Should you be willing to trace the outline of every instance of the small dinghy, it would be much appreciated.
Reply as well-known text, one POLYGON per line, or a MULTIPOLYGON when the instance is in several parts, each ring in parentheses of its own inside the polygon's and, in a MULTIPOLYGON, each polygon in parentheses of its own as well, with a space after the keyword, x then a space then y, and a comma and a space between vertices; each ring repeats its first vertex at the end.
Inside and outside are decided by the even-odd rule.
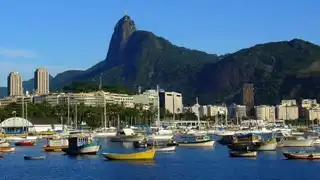
POLYGON ((24 156, 24 160, 44 160, 45 158, 45 156, 24 156))
POLYGON ((165 147, 155 147, 156 152, 172 152, 176 150, 176 146, 169 146, 165 147))
POLYGON ((305 152, 296 152, 288 153, 290 152, 286 152, 282 154, 288 159, 307 159, 311 160, 320 159, 320 153, 312 152, 311 153, 305 152))
POLYGON ((230 157, 255 157, 257 156, 257 152, 255 151, 232 151, 230 152, 229 153, 230 157))

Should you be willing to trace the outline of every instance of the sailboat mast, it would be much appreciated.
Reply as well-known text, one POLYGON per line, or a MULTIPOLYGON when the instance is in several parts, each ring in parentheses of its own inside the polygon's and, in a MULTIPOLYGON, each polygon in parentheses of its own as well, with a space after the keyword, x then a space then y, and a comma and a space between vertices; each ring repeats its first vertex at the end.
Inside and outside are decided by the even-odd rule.
POLYGON ((77 115, 77 102, 75 105, 75 129, 77 129, 77 121, 78 123, 77 118, 78 118, 77 115))
POLYGON ((67 107, 68 105, 67 110, 67 117, 68 115, 67 120, 67 126, 69 126, 70 122, 70 96, 68 93, 68 97, 67 102, 68 103, 67 107))
POLYGON ((175 99, 174 94, 175 96, 174 92, 172 92, 172 96, 173 100, 172 98, 173 106, 173 123, 175 120, 175 104, 174 97, 175 99))
POLYGON ((197 106, 198 110, 197 108, 198 111, 197 116, 198 126, 200 126, 200 107, 198 99, 198 97, 196 97, 196 102, 197 106))
POLYGON ((105 94, 103 95, 104 101, 103 99, 104 107, 104 126, 105 130, 107 127, 106 123, 107 125, 107 120, 106 109, 106 105, 105 94))
POLYGON ((24 118, 24 94, 22 97, 22 118, 24 118))
POLYGON ((157 85, 157 120, 159 124, 160 122, 160 92, 159 85, 157 85))

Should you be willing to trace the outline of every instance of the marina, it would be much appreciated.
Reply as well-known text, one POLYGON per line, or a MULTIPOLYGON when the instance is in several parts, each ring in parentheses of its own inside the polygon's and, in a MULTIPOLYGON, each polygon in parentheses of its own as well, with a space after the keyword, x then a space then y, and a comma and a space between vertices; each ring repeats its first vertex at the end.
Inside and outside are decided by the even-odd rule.
POLYGON ((108 172, 110 179, 116 179, 120 178, 127 179, 132 178, 151 179, 161 179, 165 178, 174 179, 194 179, 193 177, 208 179, 236 179, 239 175, 249 180, 257 179, 262 177, 260 171, 273 171, 264 175, 262 179, 299 179, 298 177, 306 179, 311 179, 317 175, 310 173, 307 178, 299 175, 292 177, 283 176, 283 172, 289 172, 293 169, 298 169, 307 173, 318 167, 319 163, 315 160, 319 158, 320 147, 315 145, 311 147, 284 147, 278 146, 274 149, 275 139, 266 140, 257 142, 257 138, 264 135, 259 133, 256 137, 249 135, 242 135, 237 137, 233 142, 244 146, 254 142, 256 151, 243 148, 237 151, 231 150, 229 146, 220 144, 219 141, 222 137, 216 134, 212 135, 194 135, 190 134, 182 135, 177 134, 172 137, 189 137, 183 142, 192 142, 191 144, 203 141, 208 141, 215 142, 208 146, 193 146, 187 147, 176 146, 173 142, 167 143, 155 141, 154 144, 139 148, 134 147, 134 142, 112 142, 110 138, 96 138, 92 139, 92 143, 99 146, 99 149, 95 150, 96 154, 92 153, 81 154, 77 148, 85 146, 90 142, 89 136, 71 134, 67 144, 64 134, 64 139, 54 139, 40 138, 36 140, 34 146, 18 146, 14 147, 14 143, 9 143, 15 152, 9 152, 3 153, 0 162, 0 166, 4 171, 4 175, 16 178, 18 177, 11 167, 14 165, 20 167, 16 170, 21 174, 28 175, 24 179, 47 178, 54 178, 57 172, 62 172, 60 178, 67 179, 86 179, 89 177, 96 179, 104 179, 104 173, 108 172), (44 148, 50 144, 50 139, 52 145, 67 145, 73 147, 76 140, 76 152, 69 153, 64 147, 62 151, 48 151, 44 148), (255 170, 249 175, 245 169, 255 166, 255 170), (29 174, 29 168, 37 168, 37 173, 29 174), (127 169, 127 173, 112 173, 125 168, 127 169), (24 160, 31 160, 28 163, 28 168, 25 168, 24 160), (286 159, 301 159, 298 161, 286 161, 286 159), (65 154, 77 155, 79 156, 65 156, 65 154), (229 173, 231 169, 238 173, 229 173), (207 173, 214 170, 214 174, 207 173), (184 169, 193 169, 188 172, 184 169), (72 175, 65 172, 73 172, 72 175), (191 141, 192 137, 196 138, 191 141), (307 150, 309 152, 301 152, 307 150))

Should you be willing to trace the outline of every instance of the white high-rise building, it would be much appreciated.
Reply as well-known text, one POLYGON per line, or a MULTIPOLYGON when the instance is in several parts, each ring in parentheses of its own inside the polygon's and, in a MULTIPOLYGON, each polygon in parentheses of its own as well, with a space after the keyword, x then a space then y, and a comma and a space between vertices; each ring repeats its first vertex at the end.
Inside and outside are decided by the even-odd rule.
POLYGON ((276 115, 275 111, 275 107, 274 106, 270 106, 262 105, 260 106, 255 106, 255 112, 257 120, 272 121, 272 122, 276 120, 275 113, 276 115))
POLYGON ((182 95, 181 93, 173 92, 168 92, 160 91, 159 98, 160 96, 160 108, 164 108, 170 112, 171 113, 176 113, 174 114, 182 113, 183 109, 182 95))
POLYGON ((295 120, 299 118, 299 111, 298 106, 290 106, 280 105, 278 106, 277 107, 277 119, 280 120, 295 120))
POLYGON ((34 78, 35 84, 34 82, 36 92, 38 95, 49 94, 49 74, 47 69, 45 68, 37 68, 34 74, 34 78))
POLYGON ((15 72, 11 72, 8 77, 7 80, 8 96, 19 96, 23 95, 22 78, 20 74, 21 73, 15 72))

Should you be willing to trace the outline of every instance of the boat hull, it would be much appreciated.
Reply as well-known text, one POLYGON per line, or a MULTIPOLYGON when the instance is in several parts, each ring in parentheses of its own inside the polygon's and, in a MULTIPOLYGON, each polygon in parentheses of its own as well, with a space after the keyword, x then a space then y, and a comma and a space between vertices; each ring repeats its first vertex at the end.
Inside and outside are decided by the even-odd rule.
POLYGON ((276 142, 274 143, 267 144, 263 144, 259 147, 255 149, 258 151, 274 151, 277 147, 277 143, 276 142))
POLYGON ((169 146, 167 147, 159 147, 155 148, 156 152, 171 152, 176 150, 176 146, 169 146))
POLYGON ((63 148, 64 149, 69 147, 67 146, 44 146, 43 149, 44 151, 49 152, 61 152, 63 148))
POLYGON ((153 141, 158 140, 169 140, 173 138, 173 135, 151 135, 146 137, 148 138, 146 139, 151 140, 155 140, 153 141))
POLYGON ((12 152, 16 149, 14 147, 0 147, 0 152, 12 152))
POLYGON ((36 143, 33 141, 23 141, 21 142, 16 142, 15 145, 18 146, 35 146, 36 143))
POLYGON ((229 152, 230 157, 255 157, 257 156, 257 152, 256 151, 250 152, 242 152, 236 151, 233 151, 229 152))
POLYGON ((150 150, 142 152, 127 154, 121 154, 107 153, 103 153, 102 155, 109 160, 152 160, 154 158, 156 150, 152 149, 154 150, 150 150))
POLYGON ((100 132, 93 134, 93 137, 97 138, 110 137, 115 137, 116 136, 116 132, 100 132))
POLYGON ((311 160, 316 159, 320 159, 320 153, 283 153, 284 156, 288 159, 307 159, 311 160))
POLYGON ((89 145, 85 146, 81 147, 81 146, 75 149, 68 148, 62 149, 62 151, 70 155, 84 155, 88 154, 89 155, 93 155, 97 154, 97 153, 101 148, 101 146, 97 145, 90 145, 88 146, 89 145))
POLYGON ((284 140, 280 142, 282 143, 280 143, 282 147, 309 147, 313 146, 313 140, 307 139, 305 140, 284 140))
POLYGON ((178 146, 183 147, 210 147, 214 146, 215 142, 216 141, 210 140, 206 141, 194 142, 182 142, 178 143, 178 146))

